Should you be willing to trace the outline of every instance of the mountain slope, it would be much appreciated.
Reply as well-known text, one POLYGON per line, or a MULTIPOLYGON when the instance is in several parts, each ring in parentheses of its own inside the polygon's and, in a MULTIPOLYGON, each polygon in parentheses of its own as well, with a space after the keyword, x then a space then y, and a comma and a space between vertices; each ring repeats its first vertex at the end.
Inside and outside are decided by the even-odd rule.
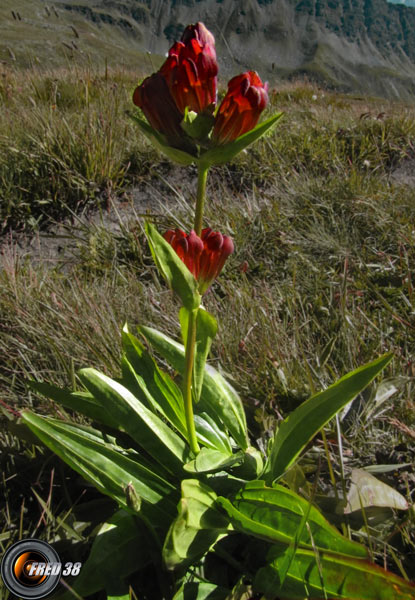
POLYGON ((396 4, 402 4, 406 6, 413 7, 415 7, 415 0, 388 0, 389 3, 396 4))
MULTIPOLYGON (((143 52, 155 54, 154 67, 158 64, 173 40, 179 37, 186 24, 202 19, 215 35, 219 51, 222 74, 230 75, 247 68, 255 68, 265 78, 272 82, 277 77, 307 75, 326 85, 362 93, 409 99, 415 95, 415 9, 398 4, 390 4, 384 0, 301 0, 147 0, 143 2, 135 0, 59 0, 55 4, 56 14, 41 0, 20 0, 16 3, 5 0, 7 11, 2 7, 0 11, 9 21, 9 40, 0 44, 0 51, 7 60, 7 45, 17 56, 19 49, 12 39, 13 32, 26 25, 21 21, 10 22, 12 7, 26 2, 26 9, 35 13, 27 23, 33 30, 26 35, 25 44, 30 46, 31 34, 41 31, 44 39, 46 33, 51 50, 60 45, 60 54, 72 47, 71 56, 83 52, 96 60, 106 59, 130 65, 142 63, 143 52), (57 39, 56 31, 67 37, 64 41, 57 39)), ((148 72, 152 67, 148 64, 143 69, 148 72)), ((58 53, 52 56, 56 63, 58 53)))

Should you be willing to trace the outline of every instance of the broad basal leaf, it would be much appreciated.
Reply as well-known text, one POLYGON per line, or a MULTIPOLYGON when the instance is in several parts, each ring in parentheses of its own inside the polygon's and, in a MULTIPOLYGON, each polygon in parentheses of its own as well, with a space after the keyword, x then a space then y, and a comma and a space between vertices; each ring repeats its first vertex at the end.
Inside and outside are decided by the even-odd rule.
POLYGON ((298 548, 294 559, 291 563, 282 586, 281 585, 280 575, 287 550, 276 547, 270 550, 268 558, 269 565, 259 570, 254 581, 254 590, 263 594, 268 598, 273 599, 277 597, 297 599, 301 598, 320 599, 327 598, 339 600, 413 600, 415 596, 415 585, 404 580, 365 560, 358 560, 351 557, 312 551, 298 548))
POLYGON ((227 600, 230 590, 208 582, 191 581, 193 582, 185 582, 174 596, 173 600, 227 600))
MULTIPOLYGON (((88 558, 83 564, 79 575, 70 583, 76 593, 84 597, 104 589, 109 592, 115 589, 125 577, 146 566, 151 560, 151 554, 149 550, 154 542, 142 521, 124 510, 119 510, 101 526, 95 538, 88 558)), ((71 592, 59 597, 63 600, 73 600, 74 596, 71 592)))
POLYGON ((266 487, 264 481, 253 481, 247 483, 231 500, 219 496, 217 501, 226 511, 235 529, 270 542, 277 542, 288 545, 294 542, 304 516, 307 515, 307 527, 304 527, 301 535, 297 542, 299 546, 311 549, 315 547, 359 558, 367 557, 367 551, 365 547, 349 540, 341 535, 333 526, 329 524, 317 509, 307 501, 291 491, 279 485, 272 487, 266 487))
POLYGON ((140 464, 138 459, 134 460, 114 450, 111 446, 92 438, 81 429, 77 430, 73 424, 69 425, 51 418, 44 418, 27 411, 23 411, 22 419, 41 441, 70 466, 103 493, 110 496, 124 508, 129 509, 125 489, 130 482, 145 504, 153 505, 145 507, 147 515, 162 527, 171 521, 175 513, 174 501, 169 498, 175 496, 175 487, 164 479, 140 464))
POLYGON ((28 381, 28 385, 33 389, 68 409, 78 412, 99 423, 106 425, 110 427, 114 427, 113 420, 106 410, 89 392, 84 392, 80 391, 74 392, 70 390, 52 385, 44 382, 28 381))
POLYGON ((240 466, 237 466, 232 469, 232 474, 245 480, 257 479, 263 471, 264 466, 261 452, 255 448, 250 445, 245 451, 242 458, 242 462, 240 466))
POLYGON ((234 454, 225 453, 209 448, 202 448, 195 459, 185 464, 184 468, 186 472, 195 473, 209 473, 222 470, 236 464, 241 464, 244 454, 241 450, 234 454))
POLYGON ((232 454, 232 450, 228 435, 220 429, 215 421, 206 413, 194 415, 195 426, 198 440, 205 445, 215 450, 218 450, 225 454, 232 454))
POLYGON ((307 444, 331 418, 367 386, 382 370, 392 359, 392 354, 387 354, 374 361, 346 375, 325 390, 316 394, 304 402, 289 415, 282 423, 276 432, 269 460, 266 469, 266 478, 268 482, 280 478, 293 463, 307 444))
POLYGON ((173 473, 182 473, 182 464, 188 460, 189 450, 187 443, 156 415, 142 404, 128 389, 95 369, 88 368, 80 370, 79 375, 82 381, 89 391, 104 405, 116 424, 130 435, 135 442, 139 445, 158 462, 173 473))

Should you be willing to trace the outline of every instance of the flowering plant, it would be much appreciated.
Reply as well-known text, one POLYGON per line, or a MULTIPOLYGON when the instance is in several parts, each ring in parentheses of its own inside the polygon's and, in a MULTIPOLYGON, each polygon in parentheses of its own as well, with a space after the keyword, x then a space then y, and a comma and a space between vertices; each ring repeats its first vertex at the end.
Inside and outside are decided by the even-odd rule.
MULTIPOLYGON (((202 226, 207 173, 210 165, 227 161, 279 121, 280 113, 258 125, 259 118, 267 103, 267 87, 252 70, 230 80, 225 97, 215 113, 217 66, 213 35, 200 23, 187 27, 180 42, 175 43, 159 72, 146 78, 134 92, 133 99, 148 120, 134 117, 141 130, 162 151, 181 164, 197 163, 199 176, 193 231, 171 230, 161 235, 150 222, 145 229, 151 252, 162 276, 180 300, 181 343, 154 329, 142 325, 136 338, 125 325, 122 334, 121 378, 113 379, 89 367, 79 372, 84 391, 61 390, 43 382, 31 382, 32 388, 94 421, 91 427, 25 412, 22 419, 41 440, 86 479, 117 502, 119 509, 102 527, 75 587, 77 594, 88 595, 105 587, 108 596, 116 595, 105 574, 111 569, 117 572, 120 584, 134 573, 142 583, 152 577, 151 592, 141 592, 143 598, 179 600, 273 598, 314 598, 411 600, 415 586, 369 562, 366 547, 341 534, 319 511, 313 499, 286 485, 300 455, 315 435, 349 402, 367 386, 393 358, 387 354, 350 373, 301 404, 281 424, 264 453, 250 442, 243 405, 236 391, 206 360, 219 325, 200 302, 234 250, 231 237, 202 226), (146 342, 180 375, 180 384, 158 365, 142 342, 146 342), (112 553, 107 552, 110 539, 112 553)), ((129 587, 118 586, 117 595, 126 595, 129 587)))
POLYGON ((268 101, 267 84, 263 84, 257 73, 249 71, 231 79, 228 85, 228 91, 214 115, 217 98, 217 79, 218 67, 213 36, 201 22, 186 28, 180 41, 173 45, 166 60, 158 72, 145 79, 134 91, 133 101, 143 112, 148 122, 143 121, 137 114, 131 115, 146 137, 170 158, 182 165, 187 165, 196 162, 204 172, 210 165, 226 162, 261 136, 281 118, 282 113, 278 113, 256 127, 258 120, 268 101))

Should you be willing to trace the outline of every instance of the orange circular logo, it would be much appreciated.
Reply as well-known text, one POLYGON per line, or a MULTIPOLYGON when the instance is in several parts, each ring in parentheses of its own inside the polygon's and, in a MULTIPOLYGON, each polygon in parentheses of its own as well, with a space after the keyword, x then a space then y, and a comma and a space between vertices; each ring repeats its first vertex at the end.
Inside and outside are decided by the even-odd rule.
POLYGON ((33 586, 39 585, 48 577, 44 574, 38 574, 38 570, 34 568, 38 563, 47 563, 47 558, 39 552, 33 551, 24 552, 17 557, 13 566, 13 573, 16 578, 22 585, 33 586))
POLYGON ((53 547, 43 541, 35 539, 25 539, 14 544, 8 548, 1 561, 1 577, 8 590, 23 600, 41 600, 53 592, 59 583, 61 577, 62 565, 59 556, 53 547))

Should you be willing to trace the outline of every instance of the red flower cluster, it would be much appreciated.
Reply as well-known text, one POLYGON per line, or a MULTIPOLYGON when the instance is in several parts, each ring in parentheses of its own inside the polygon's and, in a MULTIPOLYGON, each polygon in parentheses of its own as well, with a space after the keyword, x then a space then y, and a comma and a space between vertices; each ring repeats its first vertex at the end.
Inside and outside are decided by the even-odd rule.
POLYGON ((203 295, 220 273, 229 255, 233 253, 234 249, 233 241, 230 237, 214 231, 210 228, 203 229, 200 237, 192 230, 189 235, 179 229, 166 231, 164 238, 169 242, 180 258, 198 281, 199 283, 199 292, 203 295))
POLYGON ((179 141, 184 138, 184 133, 180 126, 186 106, 198 113, 207 109, 216 102, 216 86, 218 69, 213 35, 206 28, 202 23, 186 27, 180 42, 176 42, 171 48, 167 59, 158 72, 145 79, 142 84, 135 89, 132 102, 141 108, 152 127, 166 136, 169 143, 174 146, 182 146, 179 141))
MULTIPOLYGON (((168 57, 158 72, 147 78, 134 91, 133 102, 142 109, 147 119, 154 129, 165 135, 169 144, 176 147, 184 148, 186 137, 180 125, 186 108, 197 113, 212 112, 216 103, 218 66, 216 60, 215 41, 213 36, 201 22, 186 27, 180 42, 175 43, 169 51, 168 57)), ((217 144, 224 144, 232 141, 255 126, 268 101, 267 84, 263 84, 257 73, 250 71, 233 78, 228 85, 228 91, 218 110, 213 130, 212 139, 217 144)))

